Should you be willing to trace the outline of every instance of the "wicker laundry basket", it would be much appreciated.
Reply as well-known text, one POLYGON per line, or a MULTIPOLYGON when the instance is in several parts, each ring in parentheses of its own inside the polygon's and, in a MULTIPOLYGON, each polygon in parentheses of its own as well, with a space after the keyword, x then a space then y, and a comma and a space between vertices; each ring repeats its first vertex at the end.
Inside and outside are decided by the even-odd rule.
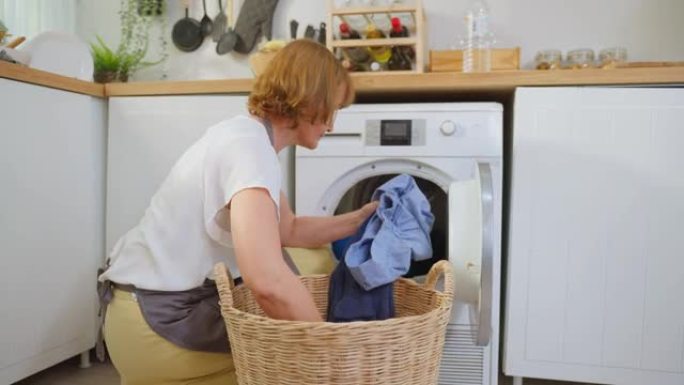
MULTIPOLYGON (((277 320, 266 317, 254 299, 249 289, 243 285, 233 286, 231 277, 223 264, 217 264, 214 270, 220 298, 222 315, 226 323, 239 383, 240 385, 303 384, 320 385, 328 384, 341 385, 378 384, 405 385, 437 384, 438 372, 453 295, 453 267, 448 261, 440 261, 432 267, 424 284, 418 284, 413 280, 401 278, 394 283, 394 294, 396 318, 380 321, 341 323, 301 322, 277 320), (436 282, 444 275, 444 291, 435 290, 436 282)), ((329 275, 300 276, 303 283, 312 294, 320 313, 324 315, 327 309, 329 275)))

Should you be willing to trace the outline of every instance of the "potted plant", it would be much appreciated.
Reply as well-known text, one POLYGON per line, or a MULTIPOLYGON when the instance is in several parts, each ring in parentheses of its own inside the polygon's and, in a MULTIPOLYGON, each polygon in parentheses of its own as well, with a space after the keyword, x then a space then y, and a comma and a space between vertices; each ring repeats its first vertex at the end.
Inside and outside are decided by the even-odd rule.
POLYGON ((116 50, 109 48, 100 36, 96 36, 98 42, 90 44, 94 63, 94 81, 101 83, 118 81, 125 82, 138 69, 160 63, 168 56, 166 49, 167 45, 164 31, 166 26, 164 13, 165 9, 164 3, 157 0, 121 0, 120 20, 121 24, 121 40, 116 50), (150 28, 156 21, 161 21, 160 46, 161 52, 158 60, 152 62, 143 60, 148 52, 150 28))
POLYGON ((121 58, 107 46, 100 36, 97 36, 97 43, 90 43, 91 51, 94 63, 94 81, 98 83, 108 83, 116 81, 119 79, 118 73, 121 66, 121 58))

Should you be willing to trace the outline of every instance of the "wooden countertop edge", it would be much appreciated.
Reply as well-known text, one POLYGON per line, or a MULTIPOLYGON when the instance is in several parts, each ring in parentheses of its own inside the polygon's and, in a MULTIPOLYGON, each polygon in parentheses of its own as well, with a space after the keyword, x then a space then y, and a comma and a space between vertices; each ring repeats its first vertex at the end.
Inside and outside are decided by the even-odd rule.
MULTIPOLYGON (((490 91, 512 90, 521 86, 549 86, 620 85, 675 84, 684 84, 684 66, 678 67, 601 69, 538 71, 531 70, 465 74, 457 72, 449 73, 399 74, 378 75, 374 74, 352 74, 358 94, 427 92, 490 91)), ((112 83, 106 85, 106 96, 179 95, 206 94, 249 93, 254 79, 222 79, 215 80, 156 82, 112 83)))
POLYGON ((413 74, 405 74, 393 76, 380 76, 358 75, 354 76, 357 91, 361 93, 390 92, 409 92, 413 91, 428 92, 508 90, 513 91, 516 87, 527 86, 570 86, 593 85, 634 85, 657 84, 684 84, 684 66, 680 67, 642 68, 564 70, 544 71, 529 70, 515 71, 501 71, 486 73, 472 73, 468 74, 457 72, 413 74))
MULTIPOLYGON (((684 84, 684 66, 675 67, 599 69, 565 70, 539 71, 530 70, 464 74, 459 72, 445 73, 400 74, 352 74, 358 94, 393 93, 410 93, 488 91, 513 91, 516 87, 527 86, 555 86, 684 84)), ((114 96, 188 95, 211 94, 237 94, 250 92, 254 78, 183 81, 165 81, 99 84, 66 77, 10 63, 0 61, 0 77, 103 98, 114 96)))
POLYGON ((169 81, 118 83, 109 83, 105 85, 105 93, 107 97, 116 96, 135 96, 158 95, 178 95, 203 94, 249 93, 252 87, 253 79, 246 78, 242 79, 227 79, 205 80, 183 81, 169 81))
POLYGON ((4 78, 38 85, 61 90, 83 94, 101 98, 105 98, 105 89, 104 85, 63 76, 48 72, 38 70, 21 65, 0 61, 0 78, 4 78))

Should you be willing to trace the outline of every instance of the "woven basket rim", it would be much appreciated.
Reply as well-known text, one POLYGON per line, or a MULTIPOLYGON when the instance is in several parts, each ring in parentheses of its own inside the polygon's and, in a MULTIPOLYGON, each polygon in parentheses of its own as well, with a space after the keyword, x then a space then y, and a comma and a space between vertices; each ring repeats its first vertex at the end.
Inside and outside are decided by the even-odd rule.
MULTIPOLYGON (((450 308, 448 293, 433 289, 429 289, 411 279, 401 277, 398 280, 422 290, 428 291, 438 295, 440 299, 439 304, 429 311, 422 314, 400 317, 395 317, 383 320, 340 322, 334 322, 324 321, 320 322, 304 321, 280 320, 243 311, 238 309, 233 306, 225 306, 220 302, 222 310, 232 316, 237 316, 250 321, 255 322, 267 323, 273 326, 281 326, 298 327, 304 329, 315 329, 319 328, 338 329, 356 328, 360 326, 369 327, 387 326, 395 324, 400 324, 413 321, 422 318, 427 318, 438 312, 442 312, 450 308)), ((301 277, 314 278, 320 278, 330 276, 330 274, 312 274, 301 277)), ((241 287, 245 284, 241 284, 235 287, 241 287)))

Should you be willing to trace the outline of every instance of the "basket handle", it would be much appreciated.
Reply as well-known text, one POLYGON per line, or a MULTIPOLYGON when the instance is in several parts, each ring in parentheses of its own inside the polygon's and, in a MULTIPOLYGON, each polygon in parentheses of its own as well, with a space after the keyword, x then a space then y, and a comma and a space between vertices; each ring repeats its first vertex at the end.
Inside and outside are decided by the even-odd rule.
POLYGON ((434 291, 437 283, 437 282, 442 274, 444 277, 444 288, 443 292, 451 299, 453 298, 454 290, 454 269, 452 264, 446 260, 440 260, 432 266, 427 276, 424 286, 434 291))
POLYGON ((214 276, 215 280, 218 290, 220 301, 224 304, 229 307, 233 307, 233 303, 232 290, 234 287, 234 282, 230 273, 223 262, 218 262, 214 267, 214 276))

